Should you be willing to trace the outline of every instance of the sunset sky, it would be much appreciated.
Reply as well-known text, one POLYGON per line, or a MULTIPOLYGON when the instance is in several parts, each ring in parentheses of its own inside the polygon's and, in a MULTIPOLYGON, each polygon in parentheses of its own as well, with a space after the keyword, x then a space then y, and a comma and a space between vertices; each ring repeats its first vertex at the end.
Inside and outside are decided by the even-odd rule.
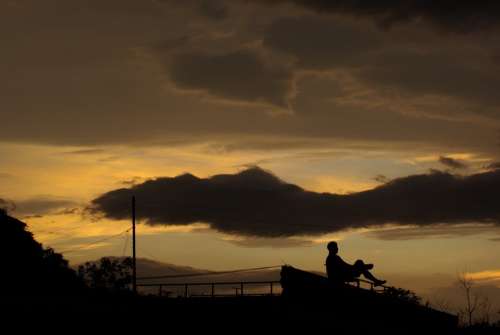
POLYGON ((0 205, 25 222, 38 240, 62 253, 74 264, 103 256, 128 254, 131 248, 125 230, 129 228, 128 202, 136 194, 139 214, 138 255, 174 264, 217 270, 287 264, 309 270, 323 271, 327 241, 338 240, 342 257, 351 263, 360 258, 375 265, 374 273, 391 283, 429 294, 452 287, 458 273, 466 271, 500 301, 500 93, 500 4, 495 1, 446 1, 198 0, 0 0, 0 35, 3 45, 0 54, 0 187, 0 205))

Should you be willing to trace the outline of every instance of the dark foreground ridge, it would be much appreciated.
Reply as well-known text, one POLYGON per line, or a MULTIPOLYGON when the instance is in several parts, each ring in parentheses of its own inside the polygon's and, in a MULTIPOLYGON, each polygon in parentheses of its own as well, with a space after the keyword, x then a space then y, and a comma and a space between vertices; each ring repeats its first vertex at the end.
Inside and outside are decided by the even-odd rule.
POLYGON ((326 277, 296 269, 290 266, 283 266, 281 274, 282 298, 290 306, 294 306, 303 313, 310 315, 323 315, 332 328, 347 332, 352 331, 356 333, 376 331, 410 333, 434 332, 438 334, 451 334, 456 330, 458 321, 457 316, 435 310, 420 304, 417 300, 393 293, 393 288, 388 287, 378 291, 373 288, 368 290, 346 284, 342 285, 333 285, 326 277))
POLYGON ((338 287, 330 283, 326 277, 284 266, 281 272, 282 295, 255 296, 170 298, 150 295, 134 296, 127 288, 116 291, 99 290, 86 284, 68 265, 62 256, 49 249, 44 249, 25 228, 25 224, 5 214, 0 212, 0 226, 2 230, 2 252, 7 259, 2 270, 1 318, 4 325, 12 323, 20 330, 26 327, 40 329, 76 331, 74 330, 125 332, 140 328, 142 335, 159 330, 166 332, 176 329, 226 332, 237 333, 243 331, 276 332, 305 331, 312 333, 319 331, 334 334, 355 334, 369 332, 388 334, 421 334, 425 332, 440 334, 455 334, 457 320, 455 316, 433 310, 414 302, 355 287, 338 287))

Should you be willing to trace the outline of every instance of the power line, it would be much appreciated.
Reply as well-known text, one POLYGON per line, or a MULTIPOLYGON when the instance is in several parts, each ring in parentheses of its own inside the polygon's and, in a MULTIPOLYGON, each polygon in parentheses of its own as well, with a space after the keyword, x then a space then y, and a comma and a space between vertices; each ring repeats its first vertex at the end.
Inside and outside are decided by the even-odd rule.
POLYGON ((182 274, 178 275, 163 275, 157 276, 139 277, 136 279, 144 280, 151 279, 155 279, 178 278, 192 277, 203 276, 207 276, 216 275, 229 274, 247 272, 263 270, 270 269, 278 268, 282 266, 283 265, 274 265, 276 266, 271 266, 254 268, 242 269, 225 271, 221 271, 201 273, 182 274))
POLYGON ((122 252, 122 257, 124 257, 126 252, 127 246, 128 248, 129 234, 126 233, 125 236, 125 240, 122 252))
POLYGON ((81 226, 77 226, 79 227, 65 228, 64 228, 53 230, 47 230, 43 229, 39 230, 30 230, 31 233, 36 234, 40 233, 53 234, 68 235, 67 232, 76 230, 77 229, 81 228, 81 226))
POLYGON ((90 223, 83 221, 78 226, 70 227, 43 227, 46 229, 37 229, 37 225, 30 224, 27 224, 27 227, 30 232, 35 233, 41 232, 44 233, 57 233, 71 231, 82 228, 83 227, 88 225, 90 223), (52 228, 57 228, 55 229, 50 229, 52 228))
POLYGON ((137 246, 137 249, 148 256, 153 260, 158 262, 162 262, 162 261, 151 253, 144 249, 144 248, 142 245, 141 247, 137 246))
POLYGON ((125 233, 131 230, 131 228, 126 229, 126 230, 114 235, 94 241, 90 243, 85 244, 80 247, 70 249, 61 251, 59 252, 65 254, 70 253, 84 249, 97 244, 114 238, 120 236, 125 233))

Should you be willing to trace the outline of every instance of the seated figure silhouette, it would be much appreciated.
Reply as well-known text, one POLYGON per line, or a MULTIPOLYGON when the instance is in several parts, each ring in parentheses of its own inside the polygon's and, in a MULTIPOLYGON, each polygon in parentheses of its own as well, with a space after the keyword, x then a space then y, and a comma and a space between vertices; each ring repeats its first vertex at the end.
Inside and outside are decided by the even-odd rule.
POLYGON ((379 286, 385 284, 387 281, 378 279, 371 274, 369 270, 373 268, 373 264, 365 264, 362 260, 358 260, 352 265, 345 262, 338 254, 338 246, 336 242, 330 241, 327 246, 329 254, 326 260, 326 267, 329 280, 336 284, 343 284, 350 281, 355 281, 362 274, 367 279, 373 282, 375 286, 379 286))

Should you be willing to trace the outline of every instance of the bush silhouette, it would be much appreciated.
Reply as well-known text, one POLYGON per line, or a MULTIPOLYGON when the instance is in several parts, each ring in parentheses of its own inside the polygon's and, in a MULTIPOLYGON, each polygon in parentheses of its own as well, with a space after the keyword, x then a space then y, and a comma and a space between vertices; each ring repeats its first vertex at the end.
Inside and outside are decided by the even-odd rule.
POLYGON ((388 287, 381 293, 385 296, 391 297, 403 302, 409 303, 417 305, 421 303, 421 298, 418 296, 413 292, 412 291, 401 288, 392 287, 388 287))
POLYGON ((104 257, 96 262, 88 262, 79 266, 78 271, 79 276, 90 288, 115 292, 129 291, 132 277, 131 273, 132 267, 132 259, 129 257, 120 259, 104 257))

